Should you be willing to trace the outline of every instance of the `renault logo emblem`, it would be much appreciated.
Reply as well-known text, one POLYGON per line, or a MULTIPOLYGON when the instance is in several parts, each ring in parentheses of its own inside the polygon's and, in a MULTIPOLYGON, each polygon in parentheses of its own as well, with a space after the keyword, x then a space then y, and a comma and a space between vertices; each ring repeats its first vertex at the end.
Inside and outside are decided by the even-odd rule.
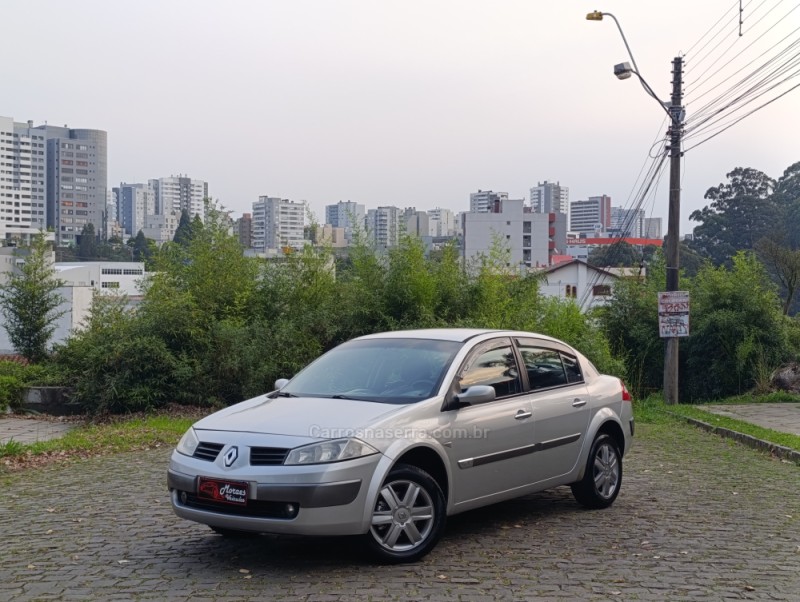
POLYGON ((225 467, 231 467, 234 463, 238 457, 238 446, 232 446, 226 453, 223 459, 225 467))

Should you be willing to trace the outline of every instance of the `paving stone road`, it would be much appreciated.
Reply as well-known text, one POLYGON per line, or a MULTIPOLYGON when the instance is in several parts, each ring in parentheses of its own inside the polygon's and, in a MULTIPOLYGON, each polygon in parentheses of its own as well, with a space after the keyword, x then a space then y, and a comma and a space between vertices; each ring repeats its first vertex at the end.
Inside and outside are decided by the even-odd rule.
POLYGON ((604 511, 586 511, 577 506, 566 487, 453 517, 439 546, 419 564, 381 567, 362 558, 353 539, 264 536, 229 541, 202 526, 177 519, 170 510, 165 484, 168 449, 85 460, 68 465, 0 474, 0 600, 151 600, 227 602, 246 600, 300 600, 310 602, 357 600, 456 600, 470 602, 497 600, 800 600, 800 468, 685 425, 639 425, 633 450, 626 460, 623 489, 615 505, 604 511))

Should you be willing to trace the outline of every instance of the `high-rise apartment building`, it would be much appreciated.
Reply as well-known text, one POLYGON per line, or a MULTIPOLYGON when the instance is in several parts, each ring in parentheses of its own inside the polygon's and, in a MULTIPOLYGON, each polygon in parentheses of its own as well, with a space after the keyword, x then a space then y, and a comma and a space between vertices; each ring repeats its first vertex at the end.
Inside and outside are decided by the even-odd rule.
POLYGON ((302 249, 304 241, 305 202, 296 202, 276 197, 260 196, 258 201, 253 203, 252 220, 252 248, 261 251, 280 249, 287 247, 302 249))
POLYGON ((34 129, 31 121, 24 123, 15 123, 11 117, 0 117, 0 241, 28 236, 46 227, 46 140, 43 133, 34 129))
POLYGON ((148 180, 149 185, 155 192, 155 213, 165 215, 174 212, 180 215, 183 210, 187 211, 192 219, 196 214, 205 222, 205 201, 208 196, 208 186, 207 182, 180 175, 148 180))
POLYGON ((251 213, 244 213, 236 222, 235 229, 240 243, 244 249, 248 249, 252 247, 253 229, 253 221, 251 213))
MULTIPOLYGON (((554 183, 546 181, 539 182, 537 186, 530 189, 530 202, 531 210, 536 213, 561 213, 569 216, 570 211, 569 200, 569 188, 565 186, 561 186, 559 182, 554 183)), ((569 225, 569 218, 567 221, 569 225)))
POLYGON ((149 184, 138 183, 134 184, 121 183, 119 187, 114 187, 113 191, 116 199, 117 214, 116 219, 122 228, 127 238, 134 237, 145 227, 146 216, 155 214, 155 192, 149 184))
POLYGON ((34 127, 46 140, 47 191, 46 196, 46 210, 47 226, 54 228, 56 243, 60 245, 75 244, 86 224, 92 224, 97 237, 105 236, 105 220, 107 197, 107 133, 101 130, 87 129, 76 129, 47 125, 34 127))
POLYGON ((619 207, 611 207, 611 223, 607 231, 615 236, 641 238, 644 234, 644 223, 645 217, 644 210, 640 209, 626 209, 619 207))
POLYGON ((429 219, 429 235, 435 237, 442 237, 455 236, 456 230, 456 221, 454 213, 450 210, 436 207, 435 209, 428 211, 429 219))
POLYGON ((606 195, 590 197, 586 200, 574 201, 570 203, 570 231, 576 233, 593 234, 597 232, 607 232, 611 225, 611 198, 606 195))
POLYGON ((354 230, 363 230, 366 215, 365 206, 351 201, 340 201, 336 204, 326 205, 325 223, 330 225, 334 228, 343 228, 345 239, 348 243, 352 242, 354 230))
POLYGON ((430 222, 428 213, 424 211, 418 211, 415 207, 405 209, 403 213, 404 227, 404 232, 417 237, 424 237, 429 236, 430 226, 430 222))
POLYGON ((365 222, 367 234, 375 243, 377 249, 379 250, 397 246, 399 243, 403 220, 403 211, 397 207, 393 206, 383 206, 375 209, 368 210, 365 222))
POLYGON ((471 212, 464 214, 463 256, 469 267, 473 258, 482 254, 488 256, 498 240, 510 250, 509 264, 505 266, 512 271, 525 268, 548 266, 552 255, 565 252, 566 247, 566 215, 559 213, 533 213, 524 204, 524 199, 506 199, 490 212, 471 212))
POLYGON ((663 238, 662 231, 662 218, 658 217, 652 218, 644 218, 644 238, 653 239, 659 239, 663 238))
POLYGON ((470 194, 470 213, 486 213, 491 212, 503 201, 508 199, 508 192, 498 192, 478 190, 480 191, 470 194))

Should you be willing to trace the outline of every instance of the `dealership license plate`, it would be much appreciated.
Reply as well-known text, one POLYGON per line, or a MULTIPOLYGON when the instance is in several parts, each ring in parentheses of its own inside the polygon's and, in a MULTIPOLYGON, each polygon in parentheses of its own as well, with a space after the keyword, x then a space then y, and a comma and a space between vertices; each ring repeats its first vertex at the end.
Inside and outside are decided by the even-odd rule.
POLYGON ((248 482, 243 482, 222 480, 205 477, 199 477, 198 497, 205 500, 236 505, 246 505, 248 496, 248 482))

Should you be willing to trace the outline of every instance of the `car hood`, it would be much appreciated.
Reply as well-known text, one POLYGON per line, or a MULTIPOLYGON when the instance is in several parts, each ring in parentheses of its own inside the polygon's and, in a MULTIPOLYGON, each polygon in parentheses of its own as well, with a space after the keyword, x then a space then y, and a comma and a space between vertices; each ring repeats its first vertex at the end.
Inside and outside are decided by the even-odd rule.
POLYGON ((292 398, 282 397, 271 399, 266 396, 260 396, 220 411, 201 420, 194 425, 196 429, 270 434, 318 438, 336 438, 348 436, 391 414, 402 410, 406 406, 373 402, 342 399, 302 397, 292 398))

